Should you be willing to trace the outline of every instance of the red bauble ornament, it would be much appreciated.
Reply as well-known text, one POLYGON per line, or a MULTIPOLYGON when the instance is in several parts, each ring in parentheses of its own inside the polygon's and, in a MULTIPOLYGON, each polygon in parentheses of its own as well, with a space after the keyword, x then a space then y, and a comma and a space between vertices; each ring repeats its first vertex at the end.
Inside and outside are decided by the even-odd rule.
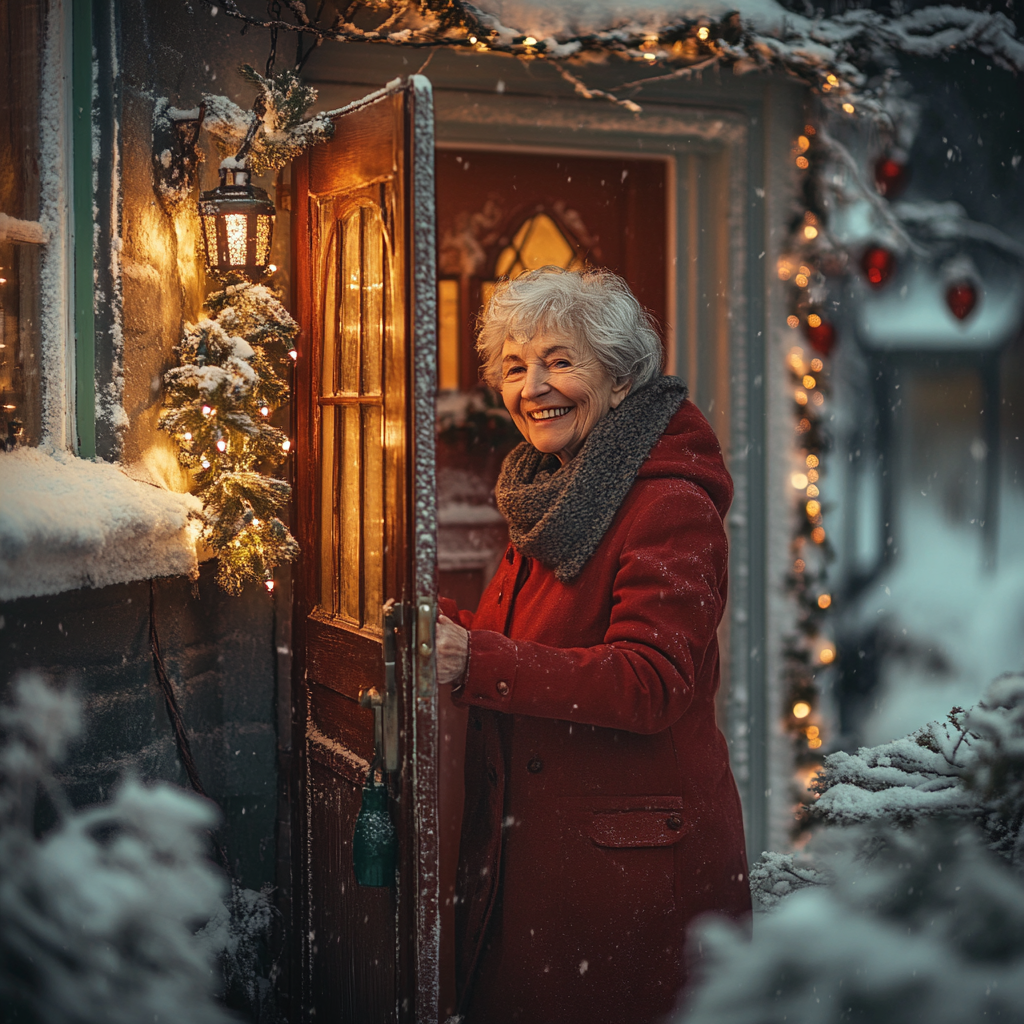
POLYGON ((804 331, 810 344, 814 350, 825 356, 830 354, 836 340, 836 331, 833 325, 827 321, 820 319, 816 327, 805 322, 804 331))
POLYGON ((895 267, 895 255, 889 250, 880 246, 872 246, 865 251, 861 260, 861 267, 870 285, 875 288, 882 288, 891 276, 895 267))
POLYGON ((875 179, 877 190, 884 196, 890 199, 894 198, 903 191, 909 178, 909 168, 906 164, 895 159, 890 156, 879 158, 875 165, 875 179))
POLYGON ((978 300, 978 291, 974 283, 970 281, 958 281, 949 284, 945 294, 946 302, 954 316, 961 321, 967 318, 975 308, 978 300))

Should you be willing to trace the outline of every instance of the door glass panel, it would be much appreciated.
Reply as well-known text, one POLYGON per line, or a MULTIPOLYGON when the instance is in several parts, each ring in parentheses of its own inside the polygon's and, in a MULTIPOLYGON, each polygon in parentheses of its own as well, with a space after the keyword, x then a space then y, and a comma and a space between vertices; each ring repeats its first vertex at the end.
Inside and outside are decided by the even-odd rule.
POLYGON ((342 301, 340 305, 340 330, 343 340, 341 358, 341 392, 346 393, 359 393, 359 373, 362 279, 361 245, 362 239, 362 208, 358 207, 346 215, 342 222, 342 248, 341 277, 343 284, 342 301))
POLYGON ((336 409, 332 405, 322 409, 321 426, 321 450, 324 454, 321 467, 321 514, 320 604, 324 611, 331 615, 336 612, 335 585, 337 577, 337 532, 336 512, 335 445, 336 409))
POLYGON ((384 266, 383 235, 380 211, 375 207, 363 207, 362 239, 363 243, 362 320, 362 394, 367 395, 379 395, 381 391, 381 367, 384 303, 384 266))
POLYGON ((382 367, 385 324, 390 316, 389 253, 383 218, 377 205, 352 206, 340 217, 324 271, 324 343, 321 389, 321 578, 319 602, 322 611, 354 627, 378 630, 384 587, 384 461, 382 367))
POLYGON ((381 408, 376 405, 363 406, 363 464, 364 476, 363 543, 364 587, 362 613, 362 623, 367 626, 376 625, 384 599, 383 591, 384 479, 381 408))
POLYGON ((342 479, 340 500, 341 522, 341 592, 340 615, 355 625, 360 625, 360 572, 362 503, 361 498, 361 463, 362 445, 360 409, 358 404, 342 407, 343 439, 342 443, 341 472, 342 479))

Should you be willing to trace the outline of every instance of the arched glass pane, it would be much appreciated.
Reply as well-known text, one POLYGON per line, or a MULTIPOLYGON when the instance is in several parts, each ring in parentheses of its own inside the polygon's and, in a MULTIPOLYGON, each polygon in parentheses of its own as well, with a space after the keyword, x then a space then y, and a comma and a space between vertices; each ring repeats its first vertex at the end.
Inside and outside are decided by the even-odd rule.
POLYGON ((511 243, 500 253, 495 266, 495 276, 515 278, 521 273, 551 265, 569 269, 576 261, 575 249, 556 224, 547 214, 539 213, 527 219, 518 230, 511 243))

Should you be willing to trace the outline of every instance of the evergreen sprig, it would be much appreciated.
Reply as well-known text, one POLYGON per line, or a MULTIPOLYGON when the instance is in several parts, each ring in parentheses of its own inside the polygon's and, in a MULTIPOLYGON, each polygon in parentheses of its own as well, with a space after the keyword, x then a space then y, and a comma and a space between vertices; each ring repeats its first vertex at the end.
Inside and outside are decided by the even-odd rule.
MULTIPOLYGON (((327 141, 334 135, 334 124, 324 112, 316 114, 308 120, 303 120, 308 109, 316 101, 317 89, 303 84, 296 71, 289 69, 267 78, 248 65, 243 65, 239 70, 241 76, 261 90, 264 112, 248 155, 249 166, 254 176, 281 168, 310 146, 327 141)), ((218 95, 206 95, 205 127, 225 155, 232 155, 238 150, 250 127, 254 114, 244 110, 227 97, 218 95)))
POLYGON ((290 391, 286 373, 299 327, 267 286, 237 281, 208 297, 204 319, 186 326, 176 352, 180 363, 164 375, 166 408, 161 412, 160 427, 175 439, 180 463, 195 472, 196 492, 204 504, 202 538, 216 554, 219 562, 218 581, 229 593, 239 594, 246 583, 263 582, 271 588, 273 568, 298 556, 298 546, 281 517, 290 500, 290 485, 262 471, 282 463, 291 445, 286 435, 270 423, 271 414, 288 400, 290 391))

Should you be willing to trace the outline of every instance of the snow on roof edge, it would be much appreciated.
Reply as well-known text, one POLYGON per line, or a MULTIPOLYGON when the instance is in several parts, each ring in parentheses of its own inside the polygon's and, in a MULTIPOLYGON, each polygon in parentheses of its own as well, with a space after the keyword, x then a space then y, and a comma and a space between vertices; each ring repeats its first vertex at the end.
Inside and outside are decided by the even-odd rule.
POLYGON ((193 515, 201 510, 201 502, 191 494, 180 494, 131 479, 114 464, 81 460, 59 448, 21 448, 0 455, 0 601, 53 594, 161 576, 194 574, 198 566, 196 546, 198 524, 193 515))

